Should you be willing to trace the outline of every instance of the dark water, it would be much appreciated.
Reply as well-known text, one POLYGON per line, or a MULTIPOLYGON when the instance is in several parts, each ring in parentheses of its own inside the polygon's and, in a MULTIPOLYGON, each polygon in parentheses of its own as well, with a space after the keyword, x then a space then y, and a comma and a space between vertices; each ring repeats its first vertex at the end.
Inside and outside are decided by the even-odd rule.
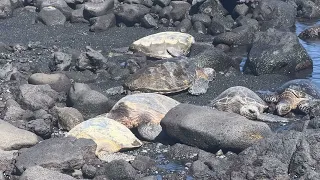
MULTIPOLYGON (((314 82, 320 87, 320 40, 314 41, 304 41, 299 39, 300 42, 307 51, 308 53, 311 57, 313 61, 313 71, 309 78, 314 82)), ((296 25, 296 33, 297 35, 309 27, 311 27, 317 24, 320 24, 320 21, 316 22, 297 22, 296 25)))

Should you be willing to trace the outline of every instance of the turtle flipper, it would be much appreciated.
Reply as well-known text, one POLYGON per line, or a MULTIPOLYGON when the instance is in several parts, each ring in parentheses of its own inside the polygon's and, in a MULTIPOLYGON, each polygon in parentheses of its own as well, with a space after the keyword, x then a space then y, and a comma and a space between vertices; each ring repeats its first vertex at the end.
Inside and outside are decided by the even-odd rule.
POLYGON ((304 113, 307 114, 309 114, 310 110, 310 101, 313 101, 311 100, 302 100, 302 102, 301 100, 297 106, 297 110, 298 109, 304 113))
POLYGON ((263 114, 259 114, 257 117, 257 120, 260 121, 266 122, 279 123, 285 123, 289 122, 289 119, 287 118, 281 117, 276 115, 264 113, 263 114))
POLYGON ((166 49, 169 54, 173 57, 179 57, 184 55, 185 53, 183 50, 171 47, 169 47, 166 49))

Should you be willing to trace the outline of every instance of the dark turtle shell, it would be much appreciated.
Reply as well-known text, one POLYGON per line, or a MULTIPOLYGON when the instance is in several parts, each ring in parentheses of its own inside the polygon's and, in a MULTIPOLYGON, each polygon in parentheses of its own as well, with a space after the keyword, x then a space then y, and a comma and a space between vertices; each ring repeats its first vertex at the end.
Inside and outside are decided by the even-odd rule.
POLYGON ((313 97, 313 98, 320 99, 320 90, 318 86, 310 80, 306 79, 296 79, 287 82, 277 89, 276 93, 280 94, 286 90, 287 89, 292 89, 296 91, 305 93, 313 97))

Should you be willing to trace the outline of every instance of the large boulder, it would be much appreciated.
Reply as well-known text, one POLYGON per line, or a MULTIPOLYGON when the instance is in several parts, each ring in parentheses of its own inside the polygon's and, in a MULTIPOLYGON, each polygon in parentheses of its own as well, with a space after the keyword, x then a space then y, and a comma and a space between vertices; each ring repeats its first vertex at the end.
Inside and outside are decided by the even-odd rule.
POLYGON ((210 15, 208 16, 213 17, 217 15, 226 15, 228 12, 223 6, 219 0, 206 0, 205 2, 200 5, 199 10, 200 13, 210 15))
POLYGON ((2 120, 0 120, 0 149, 5 150, 17 150, 21 148, 28 147, 32 146, 38 143, 40 139, 37 135, 28 131, 21 129, 18 128, 2 120))
POLYGON ((264 0, 259 2, 259 4, 253 13, 253 17, 257 19, 261 25, 262 29, 274 28, 279 29, 286 29, 294 26, 295 24, 295 18, 297 13, 296 8, 293 3, 276 0, 264 0))
POLYGON ((44 24, 49 26, 64 25, 66 21, 66 18, 64 14, 58 9, 52 6, 50 6, 42 8, 40 12, 39 13, 39 20, 44 23, 44 24))
POLYGON ((248 55, 248 58, 245 64, 244 69, 244 73, 251 73, 255 75, 268 74, 293 74, 305 69, 313 69, 313 62, 307 52, 299 42, 297 36, 293 33, 289 32, 285 32, 279 31, 275 29, 269 29, 265 32, 260 32, 256 34, 252 47, 248 55))
POLYGON ((214 151, 221 149, 231 149, 236 151, 240 151, 256 143, 260 140, 272 134, 271 130, 268 125, 262 122, 248 120, 248 119, 237 114, 219 111, 208 107, 204 107, 187 104, 180 104, 169 111, 161 122, 161 124, 166 133, 170 136, 177 139, 182 142, 189 145, 198 147, 205 150, 214 151))
POLYGON ((46 140, 41 142, 30 148, 21 150, 20 154, 16 160, 16 166, 19 174, 24 172, 28 168, 38 165, 52 170, 58 170, 61 172, 68 171, 76 169, 80 169, 85 163, 88 163, 88 160, 95 157, 96 144, 92 140, 84 139, 76 139, 72 137, 66 138, 55 138, 46 140))
POLYGON ((87 2, 85 3, 84 7, 84 11, 83 11, 85 20, 86 19, 89 19, 93 17, 96 17, 105 15, 111 11, 113 9, 114 5, 114 0, 107 0, 109 1, 104 1, 99 3, 87 2))
POLYGON ((320 5, 319 1, 315 0, 294 0, 294 1, 297 5, 299 10, 298 11, 298 16, 304 18, 311 19, 315 19, 320 17, 320 5))
POLYGON ((74 178, 71 176, 55 171, 44 168, 40 166, 35 166, 27 168, 19 179, 20 180, 45 180, 43 179, 50 180, 55 180, 59 179, 68 180, 76 180, 76 178, 74 178))
POLYGON ((147 7, 143 5, 139 4, 122 4, 115 8, 114 11, 115 14, 117 19, 117 22, 122 22, 126 24, 127 26, 131 26, 135 24, 136 23, 140 22, 140 21, 144 16, 145 14, 149 13, 150 9, 147 7))

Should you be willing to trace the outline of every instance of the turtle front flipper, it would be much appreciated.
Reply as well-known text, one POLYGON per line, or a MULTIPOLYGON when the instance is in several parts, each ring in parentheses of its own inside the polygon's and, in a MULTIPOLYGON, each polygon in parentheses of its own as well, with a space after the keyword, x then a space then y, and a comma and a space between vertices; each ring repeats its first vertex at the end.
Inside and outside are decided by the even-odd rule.
POLYGON ((169 47, 166 49, 167 53, 168 53, 173 57, 178 57, 186 55, 185 54, 185 53, 182 49, 178 49, 173 47, 169 47))
POLYGON ((280 123, 285 123, 289 122, 289 119, 287 118, 281 117, 276 115, 264 113, 261 114, 260 113, 257 117, 257 120, 260 121, 265 122, 280 123))
POLYGON ((302 102, 301 100, 297 106, 297 109, 306 114, 309 114, 311 106, 310 108, 310 102, 314 100, 302 100, 302 102))

